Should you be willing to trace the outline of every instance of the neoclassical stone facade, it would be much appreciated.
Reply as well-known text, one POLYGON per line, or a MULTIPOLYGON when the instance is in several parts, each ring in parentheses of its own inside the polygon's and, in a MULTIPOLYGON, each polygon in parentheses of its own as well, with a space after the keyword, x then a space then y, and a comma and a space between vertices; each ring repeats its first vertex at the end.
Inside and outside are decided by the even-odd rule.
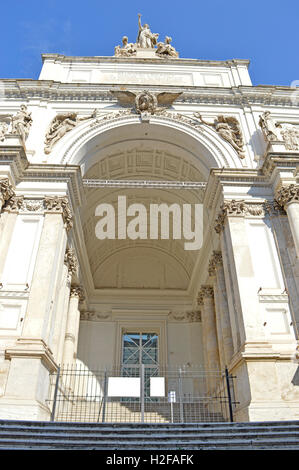
POLYGON ((111 57, 68 57, 57 54, 43 54, 43 66, 38 80, 2 80, 0 103, 0 418, 49 420, 49 376, 62 364, 74 364, 79 360, 87 367, 119 367, 122 360, 122 337, 127 332, 155 332, 159 339, 159 364, 164 367, 183 365, 200 366, 208 370, 228 370, 235 378, 235 421, 259 421, 299 419, 298 341, 299 309, 299 107, 292 88, 252 86, 246 60, 212 61, 179 58, 168 36, 163 43, 139 20, 138 42, 130 44, 126 35, 111 57), (183 240, 97 239, 95 209, 100 202, 116 205, 118 195, 126 195, 129 203, 203 204, 203 245, 199 251, 184 250, 183 240))

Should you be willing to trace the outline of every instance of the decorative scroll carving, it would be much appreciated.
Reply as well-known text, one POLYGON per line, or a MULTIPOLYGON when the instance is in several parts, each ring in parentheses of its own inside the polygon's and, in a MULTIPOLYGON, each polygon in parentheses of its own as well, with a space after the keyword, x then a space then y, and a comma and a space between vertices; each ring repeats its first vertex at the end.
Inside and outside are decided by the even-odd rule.
POLYGON ((77 258, 73 249, 69 249, 69 247, 66 251, 65 255, 64 262, 68 268, 69 273, 72 275, 73 275, 77 274, 79 265, 78 262, 77 258))
POLYGON ((44 201, 45 203, 45 207, 48 212, 61 212, 63 217, 64 222, 67 230, 71 229, 73 225, 72 218, 72 214, 67 197, 59 197, 53 196, 55 197, 46 197, 44 201))
POLYGON ((221 251, 213 251, 212 257, 211 258, 209 262, 209 266, 208 271, 210 276, 214 276, 216 273, 216 267, 222 265, 222 255, 221 251))
POLYGON ((82 121, 94 118, 97 112, 95 109, 92 114, 88 116, 84 117, 78 117, 78 114, 74 112, 62 114, 58 114, 51 122, 45 136, 45 146, 44 150, 47 155, 52 152, 53 147, 66 133, 70 131, 75 127, 82 121))
POLYGON ((285 208, 285 206, 289 203, 295 202, 299 202, 299 185, 295 184, 290 184, 292 185, 284 186, 277 191, 276 200, 279 205, 285 208))
POLYGON ((195 310, 197 311, 177 312, 170 312, 169 315, 169 320, 176 322, 183 322, 188 323, 197 322, 201 322, 201 314, 200 310, 195 310))
POLYGON ((198 119, 201 123, 209 126, 214 128, 217 133, 225 140, 229 142, 236 151, 241 159, 245 158, 244 147, 244 142, 240 125, 237 119, 233 116, 229 116, 219 115, 216 120, 212 123, 210 123, 204 120, 199 112, 194 113, 194 117, 198 119))
POLYGON ((23 204, 24 197, 22 196, 13 196, 9 199, 8 199, 4 207, 4 210, 8 210, 12 212, 17 212, 22 208, 23 204))
POLYGON ((72 286, 70 292, 70 297, 77 297, 79 300, 79 302, 83 302, 85 299, 84 291, 82 287, 80 286, 72 286))
POLYGON ((31 112, 30 114, 27 110, 27 106, 23 104, 20 108, 20 112, 19 110, 13 117, 12 115, 11 128, 11 133, 14 134, 20 135, 23 141, 24 142, 25 142, 28 136, 32 123, 31 112))
POLYGON ((85 312, 81 312, 80 316, 80 320, 87 321, 106 321, 111 320, 111 316, 109 313, 105 314, 101 314, 96 312, 92 312, 86 311, 85 312))

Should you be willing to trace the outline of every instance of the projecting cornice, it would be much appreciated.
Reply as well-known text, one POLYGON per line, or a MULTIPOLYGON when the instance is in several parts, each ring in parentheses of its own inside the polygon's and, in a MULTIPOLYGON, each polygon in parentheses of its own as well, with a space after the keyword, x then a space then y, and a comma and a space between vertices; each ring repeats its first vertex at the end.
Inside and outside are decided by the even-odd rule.
MULTIPOLYGON (((181 92, 182 94, 175 103, 234 105, 245 106, 243 105, 286 106, 298 108, 298 103, 293 98, 294 88, 277 86, 241 86, 235 87, 181 86, 169 86, 152 85, 146 87, 149 91, 158 92, 181 92)), ((112 96, 110 91, 113 84, 79 83, 64 83, 48 80, 32 80, 4 79, 0 81, 4 94, 6 100, 13 100, 18 99, 22 100, 37 99, 53 101, 76 101, 81 100, 94 102, 97 101, 111 103, 117 103, 117 99, 112 96)), ((119 88, 124 86, 126 90, 136 91, 137 92, 144 89, 144 85, 126 85, 118 84, 119 88)))

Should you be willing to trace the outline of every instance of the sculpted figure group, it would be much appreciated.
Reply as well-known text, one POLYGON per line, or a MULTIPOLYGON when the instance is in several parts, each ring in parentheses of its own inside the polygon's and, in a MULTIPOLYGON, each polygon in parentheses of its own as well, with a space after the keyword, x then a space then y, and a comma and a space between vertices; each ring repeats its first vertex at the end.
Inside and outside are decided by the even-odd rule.
POLYGON ((138 48, 145 49, 155 49, 156 55, 160 57, 178 58, 178 53, 173 46, 170 45, 172 38, 166 35, 165 42, 158 42, 159 33, 152 33, 148 24, 142 25, 141 20, 141 14, 138 14, 138 34, 136 43, 128 43, 128 36, 123 36, 122 41, 122 47, 119 45, 115 47, 115 57, 125 57, 136 56, 138 48))

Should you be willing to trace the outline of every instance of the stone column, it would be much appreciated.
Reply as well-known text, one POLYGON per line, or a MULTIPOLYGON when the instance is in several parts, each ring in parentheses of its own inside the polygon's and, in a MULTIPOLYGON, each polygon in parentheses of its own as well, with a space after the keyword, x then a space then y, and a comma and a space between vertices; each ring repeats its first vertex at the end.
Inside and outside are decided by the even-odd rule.
POLYGON ((215 302, 216 310, 216 314, 217 330, 219 338, 218 342, 221 343, 221 348, 223 351, 223 358, 220 357, 221 366, 222 370, 226 366, 228 366, 233 355, 233 345, 232 334, 226 288, 225 284, 223 264, 222 259, 222 255, 220 251, 214 251, 209 266, 209 274, 217 276, 214 288, 214 291, 217 296, 218 302, 215 302))
POLYGON ((63 364, 68 366, 73 364, 76 357, 77 350, 78 338, 80 319, 79 302, 84 300, 84 296, 82 287, 78 286, 74 286, 71 288, 69 305, 66 330, 64 346, 63 360, 63 364))
POLYGON ((294 242, 296 249, 297 258, 299 256, 299 184, 290 184, 292 185, 284 186, 277 191, 276 199, 279 205, 284 208, 287 213, 294 242))

